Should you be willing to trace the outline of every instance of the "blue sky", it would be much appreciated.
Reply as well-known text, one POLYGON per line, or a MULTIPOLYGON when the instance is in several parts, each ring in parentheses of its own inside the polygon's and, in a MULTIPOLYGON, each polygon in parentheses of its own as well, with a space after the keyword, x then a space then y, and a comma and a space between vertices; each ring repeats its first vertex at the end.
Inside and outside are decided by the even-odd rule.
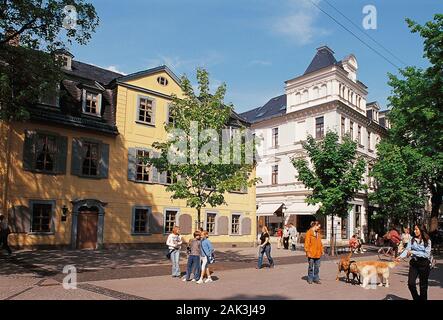
MULTIPOLYGON (((377 100, 385 107, 390 91, 387 82, 387 72, 395 73, 396 69, 361 43, 306 0, 127 0, 92 0, 100 17, 100 26, 87 46, 74 46, 70 49, 77 60, 120 71, 127 74, 163 64, 167 64, 177 75, 187 74, 192 79, 198 66, 209 70, 213 86, 225 82, 228 88, 226 102, 233 102, 237 111, 242 112, 263 105, 271 98, 284 93, 284 81, 303 74, 319 46, 326 44, 333 49, 338 61, 352 52, 356 56, 359 64, 358 78, 369 87, 368 101, 377 100)), ((365 5, 374 5, 377 9, 378 30, 366 30, 369 34, 409 65, 426 66, 422 50, 422 42, 418 35, 410 33, 404 20, 407 16, 421 23, 432 19, 434 14, 443 12, 443 3, 439 0, 327 0, 360 27, 364 16, 362 10, 365 5)), ((392 61, 402 66, 399 62, 358 31, 323 0, 312 0, 351 29, 369 44, 380 51, 392 61)))

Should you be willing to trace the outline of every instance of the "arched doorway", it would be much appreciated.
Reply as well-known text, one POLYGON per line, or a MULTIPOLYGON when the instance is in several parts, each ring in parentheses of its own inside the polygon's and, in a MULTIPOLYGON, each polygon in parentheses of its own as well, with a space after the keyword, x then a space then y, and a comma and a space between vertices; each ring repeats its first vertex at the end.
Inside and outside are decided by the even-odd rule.
POLYGON ((78 200, 72 201, 73 205, 72 234, 71 232, 71 245, 73 249, 89 249, 91 250, 100 249, 103 245, 104 216, 106 203, 97 200, 89 199, 82 200, 78 200))

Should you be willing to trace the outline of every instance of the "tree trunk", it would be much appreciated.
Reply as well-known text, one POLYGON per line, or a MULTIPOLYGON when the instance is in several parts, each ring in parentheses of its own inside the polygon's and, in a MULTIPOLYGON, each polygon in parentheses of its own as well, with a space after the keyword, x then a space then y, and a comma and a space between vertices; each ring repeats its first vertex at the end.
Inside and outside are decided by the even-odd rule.
MULTIPOLYGON (((331 215, 331 231, 330 248, 330 256, 335 256, 335 244, 334 227, 334 215, 331 215)), ((326 218, 326 222, 327 224, 327 220, 326 218)))
POLYGON ((442 204, 443 190, 443 186, 439 184, 436 184, 431 186, 431 195, 432 193, 431 202, 432 206, 431 213, 431 217, 430 228, 429 232, 432 232, 438 229, 438 221, 440 210, 440 208, 442 204))
POLYGON ((199 228, 201 227, 201 208, 197 208, 197 222, 196 231, 200 229, 199 228))

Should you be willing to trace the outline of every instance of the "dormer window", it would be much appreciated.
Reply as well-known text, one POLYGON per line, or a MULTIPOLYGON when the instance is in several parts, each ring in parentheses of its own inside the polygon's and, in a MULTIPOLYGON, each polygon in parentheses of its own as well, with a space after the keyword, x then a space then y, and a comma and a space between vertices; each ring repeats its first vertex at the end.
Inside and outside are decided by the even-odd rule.
POLYGON ((74 57, 70 52, 64 49, 59 49, 55 51, 56 58, 60 61, 62 68, 66 70, 72 70, 72 60, 74 57))
POLYGON ((160 85, 165 86, 169 85, 168 84, 168 80, 165 77, 161 76, 160 75, 157 79, 157 81, 160 85))
POLYGON ((97 93, 85 90, 83 92, 83 113, 86 114, 96 116, 100 116, 101 114, 101 97, 102 95, 97 93))

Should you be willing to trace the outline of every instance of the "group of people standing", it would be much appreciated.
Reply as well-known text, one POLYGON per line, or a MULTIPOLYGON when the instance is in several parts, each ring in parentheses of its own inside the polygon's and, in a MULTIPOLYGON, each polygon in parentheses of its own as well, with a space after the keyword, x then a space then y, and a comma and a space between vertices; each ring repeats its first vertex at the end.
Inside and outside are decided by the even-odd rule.
MULTIPOLYGON (((209 268, 209 265, 215 262, 213 254, 214 253, 214 249, 209 239, 209 233, 201 229, 194 232, 193 237, 187 244, 187 250, 188 258, 185 277, 184 275, 183 280, 185 282, 190 281, 195 282, 199 284, 211 282, 213 282, 209 268), (207 277, 205 281, 203 280, 206 273, 207 277), (193 275, 193 279, 191 280, 191 275, 193 275)), ((166 243, 168 247, 170 259, 172 264, 172 277, 181 277, 179 262, 180 260, 180 253, 182 245, 186 243, 180 234, 180 229, 178 226, 174 226, 172 232, 168 237, 166 243)))
POLYGON ((293 223, 288 223, 290 224, 285 225, 283 229, 279 228, 277 231, 277 236, 278 240, 277 245, 277 249, 281 249, 281 248, 283 244, 283 248, 287 250, 291 247, 291 250, 294 251, 296 250, 296 244, 298 240, 298 235, 297 230, 293 223))

